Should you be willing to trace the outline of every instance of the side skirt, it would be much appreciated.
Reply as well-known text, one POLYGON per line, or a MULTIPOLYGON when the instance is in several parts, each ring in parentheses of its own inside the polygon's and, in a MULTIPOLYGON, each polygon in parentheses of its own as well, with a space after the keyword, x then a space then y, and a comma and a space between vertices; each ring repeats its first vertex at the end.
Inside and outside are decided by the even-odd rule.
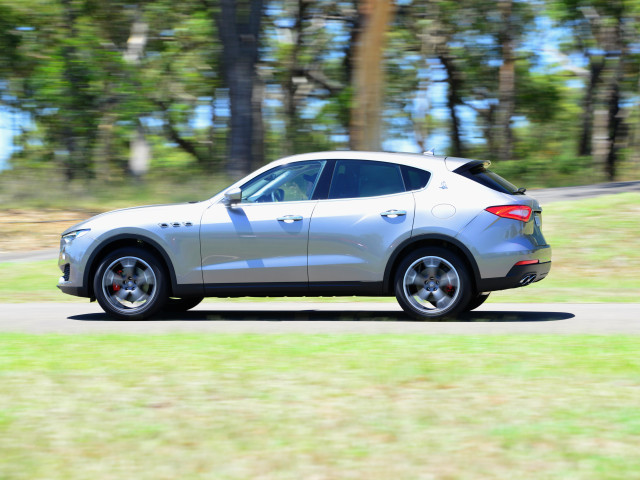
MULTIPOLYGON (((256 297, 271 296, 287 296, 291 297, 302 296, 383 296, 383 282, 332 282, 312 283, 302 282, 300 283, 254 283, 232 284, 204 284, 204 295, 210 297, 235 297, 252 296, 256 297)), ((180 288, 181 293, 184 288, 180 288)))

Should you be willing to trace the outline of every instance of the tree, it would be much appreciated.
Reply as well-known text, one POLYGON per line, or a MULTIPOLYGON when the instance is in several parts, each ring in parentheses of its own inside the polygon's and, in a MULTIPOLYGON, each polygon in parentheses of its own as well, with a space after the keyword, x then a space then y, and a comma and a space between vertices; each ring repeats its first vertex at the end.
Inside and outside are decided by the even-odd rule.
POLYGON ((498 149, 498 159, 503 160, 511 160, 513 152, 513 139, 511 125, 512 118, 515 110, 515 86, 516 82, 515 53, 515 33, 513 0, 499 0, 498 5, 500 27, 497 33, 497 37, 501 52, 501 64, 499 68, 498 89, 498 107, 495 138, 498 149))
POLYGON ((549 5, 549 13, 562 25, 571 29, 572 33, 571 42, 563 46, 565 50, 575 52, 585 57, 588 63, 582 107, 580 141, 578 145, 578 154, 584 155, 592 154, 596 166, 610 179, 615 179, 623 134, 626 129, 622 117, 623 80, 627 71, 631 68, 630 46, 635 40, 636 19, 638 14, 636 4, 625 0, 567 0, 563 2, 554 2, 549 5))
POLYGON ((254 114, 254 109, 261 103, 261 99, 253 97, 259 95, 257 89, 258 79, 256 69, 258 59, 261 19, 263 11, 263 0, 220 0, 218 9, 211 0, 204 0, 217 29, 222 46, 222 67, 226 85, 229 91, 231 117, 230 122, 228 161, 226 171, 233 178, 249 173, 260 161, 259 157, 262 150, 259 137, 256 133, 261 129, 261 117, 254 114))
POLYGON ((382 121, 382 98, 384 82, 384 68, 383 57, 386 33, 393 15, 394 7, 393 0, 362 0, 358 6, 360 18, 359 22, 360 30, 357 34, 354 63, 355 69, 352 82, 353 94, 351 109, 350 136, 350 146, 356 150, 380 150, 382 143, 381 125, 382 121))

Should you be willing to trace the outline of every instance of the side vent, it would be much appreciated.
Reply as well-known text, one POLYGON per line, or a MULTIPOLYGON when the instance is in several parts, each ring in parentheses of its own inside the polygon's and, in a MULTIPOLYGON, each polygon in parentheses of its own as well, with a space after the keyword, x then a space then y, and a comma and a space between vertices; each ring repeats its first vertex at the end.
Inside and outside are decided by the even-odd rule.
POLYGON ((171 227, 177 228, 182 226, 191 227, 193 226, 192 222, 186 221, 188 222, 179 222, 175 221, 170 223, 163 222, 158 224, 162 229, 171 227))

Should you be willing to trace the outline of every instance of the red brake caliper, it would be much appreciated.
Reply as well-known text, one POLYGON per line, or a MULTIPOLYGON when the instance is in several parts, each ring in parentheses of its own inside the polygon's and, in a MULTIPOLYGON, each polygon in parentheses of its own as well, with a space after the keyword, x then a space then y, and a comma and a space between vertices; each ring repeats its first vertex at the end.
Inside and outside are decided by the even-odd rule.
MULTIPOLYGON (((115 292, 119 291, 121 288, 122 287, 114 282, 112 285, 112 290, 115 292)), ((122 275, 122 270, 120 270, 115 273, 118 273, 120 275, 122 275)))

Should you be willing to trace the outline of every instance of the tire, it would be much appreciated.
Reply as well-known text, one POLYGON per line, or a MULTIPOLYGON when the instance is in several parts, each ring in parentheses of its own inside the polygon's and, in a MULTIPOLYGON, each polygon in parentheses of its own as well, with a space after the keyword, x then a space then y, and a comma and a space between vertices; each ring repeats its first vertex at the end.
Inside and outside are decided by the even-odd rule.
POLYGON ((471 297, 470 301, 469 302, 465 308, 464 311, 471 311, 477 308, 484 303, 487 298, 489 297, 490 293, 478 293, 471 297))
POLYGON ((465 265, 458 255, 442 247, 426 247, 411 252, 400 264, 395 275, 395 292, 398 302, 405 312, 417 320, 438 320, 448 317, 454 317, 463 311, 470 301, 472 293, 470 277, 465 265))
POLYGON ((198 296, 192 297, 184 297, 180 298, 172 297, 168 298, 166 302, 164 307, 164 311, 174 313, 186 312, 201 303, 204 297, 198 296))
POLYGON ((137 320, 149 318, 161 309, 167 300, 168 292, 167 278, 162 263, 154 254, 137 247, 124 247, 108 254, 99 265, 93 283, 95 297, 102 308, 109 316, 125 320, 137 320))

